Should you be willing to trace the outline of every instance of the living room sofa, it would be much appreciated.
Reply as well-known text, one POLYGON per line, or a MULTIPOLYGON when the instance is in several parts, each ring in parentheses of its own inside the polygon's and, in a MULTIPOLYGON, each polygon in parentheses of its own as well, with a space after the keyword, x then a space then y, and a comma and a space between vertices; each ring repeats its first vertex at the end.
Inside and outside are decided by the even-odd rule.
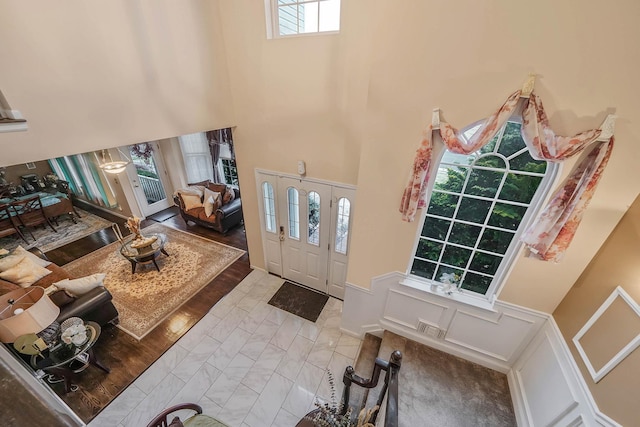
POLYGON ((213 183, 209 181, 197 182, 189 185, 186 189, 177 190, 174 196, 174 202, 179 208, 182 217, 188 225, 189 221, 199 225, 213 229, 224 234, 229 230, 242 222, 243 218, 240 189, 223 184, 213 183), (219 198, 220 200, 213 209, 210 215, 207 215, 207 211, 204 206, 207 201, 205 198, 205 189, 220 194, 219 198), (200 199, 199 203, 192 204, 188 203, 187 197, 195 195, 200 194, 200 199))
MULTIPOLYGON (((119 314, 112 302, 112 296, 108 290, 103 286, 99 286, 86 293, 77 297, 73 297, 62 290, 51 293, 50 297, 53 302, 60 307, 60 313, 56 320, 59 324, 71 317, 79 317, 86 321, 94 321, 102 326, 108 323, 117 324, 119 314)), ((47 288, 54 283, 72 277, 62 268, 51 262, 46 268, 52 272, 31 285, 47 288)), ((20 288, 20 286, 6 280, 0 279, 0 295, 7 293, 20 288)), ((43 259, 48 260, 45 254, 37 248, 30 248, 29 251, 43 259)))

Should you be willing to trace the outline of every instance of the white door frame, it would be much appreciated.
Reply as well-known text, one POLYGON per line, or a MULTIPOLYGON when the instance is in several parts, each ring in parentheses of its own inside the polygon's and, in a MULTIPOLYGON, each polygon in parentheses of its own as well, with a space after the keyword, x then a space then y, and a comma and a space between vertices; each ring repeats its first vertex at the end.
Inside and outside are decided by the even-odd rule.
MULTIPOLYGON (((154 152, 153 157, 157 172, 164 189, 166 197, 164 200, 155 203, 151 205, 148 204, 142 188, 140 186, 136 169, 132 161, 128 166, 127 164, 126 172, 130 187, 132 191, 133 201, 129 194, 126 199, 131 207, 134 201, 143 218, 165 209, 173 205, 172 195, 173 191, 172 185, 168 175, 160 145, 157 141, 148 142, 153 145, 154 152)), ((124 152, 129 153, 129 146, 119 147, 124 152)))
MULTIPOLYGON (((283 277, 282 240, 286 236, 280 236, 280 230, 282 226, 286 234, 287 223, 281 219, 286 218, 286 214, 276 213, 276 220, 276 233, 266 231, 265 216, 262 188, 263 182, 270 182, 274 192, 276 212, 280 211, 278 206, 284 202, 278 202, 278 178, 288 178, 309 183, 331 186, 336 194, 331 196, 331 210, 329 231, 327 235, 329 239, 327 252, 329 256, 327 263, 328 293, 338 298, 343 298, 344 292, 344 283, 337 283, 346 279, 346 264, 348 257, 348 253, 338 257, 341 261, 337 264, 334 252, 335 236, 335 216, 334 212, 337 208, 337 200, 346 193, 352 196, 351 204, 352 208, 349 225, 352 229, 353 211, 356 187, 352 185, 325 180, 303 177, 296 175, 261 169, 255 169, 255 176, 258 199, 258 205, 264 261, 267 271, 283 277), (338 264, 344 270, 336 274, 333 270, 338 264), (279 250, 275 250, 276 246, 279 250)), ((323 247, 327 246, 326 242, 323 247)))

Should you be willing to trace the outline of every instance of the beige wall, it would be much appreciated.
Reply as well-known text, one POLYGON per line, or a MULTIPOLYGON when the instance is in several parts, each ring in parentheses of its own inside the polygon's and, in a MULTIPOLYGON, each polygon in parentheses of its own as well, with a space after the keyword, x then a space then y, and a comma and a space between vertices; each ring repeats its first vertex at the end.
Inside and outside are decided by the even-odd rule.
MULTIPOLYGON (((640 370, 640 350, 637 349, 595 385, 572 341, 576 334, 609 296, 617 286, 622 287, 636 302, 640 302, 640 213, 640 196, 635 201, 594 258, 554 312, 553 315, 579 366, 584 378, 601 410, 624 426, 636 425, 640 398, 637 392, 638 374, 640 370)), ((619 336, 637 332, 637 322, 617 322, 616 329, 606 330, 593 329, 599 336, 591 336, 590 340, 599 342, 601 346, 619 336)), ((605 353, 610 356, 609 350, 602 348, 603 355, 596 351, 594 346, 587 347, 588 343, 582 345, 588 349, 594 364, 603 361, 605 353)), ((614 304, 611 309, 615 315, 628 314, 626 307, 614 304)))
MULTIPOLYGON (((232 95, 237 114, 234 138, 240 184, 243 192, 243 209, 252 264, 264 267, 260 233, 254 170, 258 168, 296 174, 297 160, 306 161, 307 176, 350 184, 357 183, 364 111, 366 98, 369 50, 373 47, 365 41, 371 35, 373 22, 350 19, 354 27, 347 26, 339 35, 300 37, 272 40, 266 40, 264 2, 252 0, 221 1, 221 15, 227 52, 232 95)), ((361 11, 366 18, 371 12, 366 9, 356 9, 357 4, 347 1, 343 4, 347 21, 361 11)))
MULTIPOLYGON (((541 75, 536 87, 544 102, 553 127, 559 134, 569 134, 599 126, 607 113, 618 113, 617 143, 613 156, 570 250, 561 264, 544 263, 520 256, 500 295, 500 299, 551 313, 592 257, 640 189, 640 183, 626 179, 639 158, 636 117, 640 117, 635 71, 640 65, 639 51, 625 47, 625 41, 640 39, 640 31, 634 19, 640 12, 640 4, 631 0, 618 3, 615 8, 594 1, 561 3, 544 0, 529 8, 509 1, 475 2, 446 2, 406 1, 403 6, 380 0, 352 0, 343 2, 342 32, 338 35, 266 40, 262 3, 247 0, 220 2, 233 98, 237 113, 236 143, 249 246, 253 264, 264 266, 254 183, 255 167, 294 173, 297 159, 307 160, 308 176, 357 184, 358 190, 348 282, 368 289, 372 277, 392 271, 406 271, 418 224, 403 223, 398 212, 399 199, 422 131, 435 107, 442 107, 445 118, 459 128, 492 113, 510 93, 519 88, 530 71, 541 75)), ((564 168, 564 176, 571 169, 571 161, 564 168)))
POLYGON ((28 121, 28 132, 0 133, 0 165, 10 165, 169 137, 204 130, 226 127, 234 123, 217 1, 193 0, 186 2, 113 0, 89 4, 80 0, 53 1, 36 0, 28 2, 3 1, 0 16, 0 87, 13 109, 19 110, 28 121))

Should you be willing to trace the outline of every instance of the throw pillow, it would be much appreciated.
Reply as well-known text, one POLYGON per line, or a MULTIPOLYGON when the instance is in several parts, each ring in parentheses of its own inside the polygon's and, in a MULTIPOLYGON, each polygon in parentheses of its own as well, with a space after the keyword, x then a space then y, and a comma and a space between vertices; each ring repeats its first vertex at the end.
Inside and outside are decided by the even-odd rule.
POLYGON ((183 194, 194 195, 198 195, 202 196, 203 195, 204 187, 195 185, 191 185, 187 187, 178 189, 174 193, 174 195, 183 194))
POLYGON ((212 213, 216 211, 222 204, 220 194, 219 192, 211 191, 208 188, 204 190, 204 197, 206 201, 204 205, 205 209, 205 213, 208 218, 212 213), (209 199, 213 200, 209 203, 209 199))
POLYGON ((26 257, 24 254, 14 254, 12 251, 12 254, 6 256, 1 259, 0 260, 0 272, 6 271, 7 270, 13 267, 21 261, 26 257))
POLYGON ((189 210, 195 208, 204 206, 203 205, 200 196, 195 195, 181 194, 180 195, 180 196, 185 206, 185 210, 189 210))
POLYGON ((34 263, 29 257, 23 257, 23 259, 12 267, 0 273, 0 278, 16 284, 22 287, 28 287, 43 277, 51 273, 51 271, 34 263))
POLYGON ((14 249, 13 253, 18 254, 23 254, 30 258, 35 263, 40 266, 42 267, 46 267, 51 264, 51 261, 45 260, 21 247, 22 246, 19 246, 14 249))
POLYGON ((106 275, 103 273, 97 273, 92 275, 75 279, 65 279, 53 284, 58 288, 68 291, 71 295, 76 297, 85 294, 95 288, 103 285, 103 281, 106 275))
POLYGON ((51 262, 43 259, 30 252, 26 250, 20 246, 17 246, 9 255, 0 259, 0 272, 5 271, 19 263, 23 258, 27 257, 31 259, 34 263, 42 267, 48 266, 51 262))
POLYGON ((233 188, 229 186, 227 186, 224 194, 223 201, 223 205, 225 205, 229 203, 235 199, 235 192, 233 188))
POLYGON ((206 216, 209 217, 212 215, 215 202, 213 197, 210 197, 205 201, 204 206, 204 211, 206 216))
POLYGON ((179 418, 180 417, 174 417, 174 418, 171 422, 167 427, 184 427, 184 425, 179 418))

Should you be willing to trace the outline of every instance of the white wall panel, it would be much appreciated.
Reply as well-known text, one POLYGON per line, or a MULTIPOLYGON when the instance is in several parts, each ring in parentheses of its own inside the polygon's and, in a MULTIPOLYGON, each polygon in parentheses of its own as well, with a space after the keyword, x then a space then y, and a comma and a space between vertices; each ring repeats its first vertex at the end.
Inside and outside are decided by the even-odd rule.
POLYGON ((443 328, 443 318, 448 309, 446 305, 439 304, 394 290, 389 290, 387 300, 383 317, 387 320, 415 329, 419 320, 428 324, 436 327, 443 328))
POLYGON ((506 362, 509 361, 522 343, 522 339, 528 335, 535 323, 534 321, 520 318, 510 314, 500 313, 495 320, 462 310, 457 310, 448 329, 445 340, 451 343, 467 347, 489 356, 497 358, 506 362))

